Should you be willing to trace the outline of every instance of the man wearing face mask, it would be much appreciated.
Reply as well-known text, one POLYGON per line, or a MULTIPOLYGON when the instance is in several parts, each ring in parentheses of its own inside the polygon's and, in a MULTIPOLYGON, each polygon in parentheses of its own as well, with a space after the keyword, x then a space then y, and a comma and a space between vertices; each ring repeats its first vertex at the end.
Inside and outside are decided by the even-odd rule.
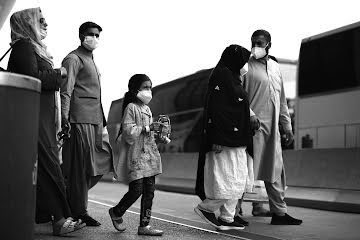
MULTIPOLYGON (((269 204, 272 217, 271 224, 276 225, 298 225, 302 223, 302 220, 296 219, 287 214, 287 207, 284 200, 286 183, 285 178, 285 173, 282 155, 281 142, 278 124, 280 122, 284 128, 286 133, 287 144, 291 144, 293 137, 292 128, 285 95, 282 78, 278 63, 269 56, 269 50, 271 47, 271 36, 266 30, 258 30, 253 33, 251 38, 252 46, 251 56, 248 63, 249 70, 244 79, 244 87, 248 94, 251 109, 255 115, 251 117, 250 124, 256 124, 260 121, 260 127, 253 137, 253 160, 254 176, 255 180, 260 180, 264 181, 266 190, 269 197, 269 204)), ((253 213, 258 206, 254 204, 253 213)))
POLYGON ((94 61, 93 52, 98 45, 100 34, 102 28, 94 22, 84 22, 79 29, 79 37, 81 44, 78 48, 68 54, 62 62, 62 66, 65 67, 68 73, 67 81, 61 87, 61 108, 62 126, 63 132, 70 132, 70 139, 65 142, 63 148, 63 171, 67 184, 67 189, 70 206, 75 219, 81 219, 88 226, 99 226, 100 223, 88 215, 87 210, 88 190, 94 186, 101 178, 103 175, 113 171, 112 162, 112 151, 106 129, 106 120, 103 111, 101 99, 100 73, 94 61))

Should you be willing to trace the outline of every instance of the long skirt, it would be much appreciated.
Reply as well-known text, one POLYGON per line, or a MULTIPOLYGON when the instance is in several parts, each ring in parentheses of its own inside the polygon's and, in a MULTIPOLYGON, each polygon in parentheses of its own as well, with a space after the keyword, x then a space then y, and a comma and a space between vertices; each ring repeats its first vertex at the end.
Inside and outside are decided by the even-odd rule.
POLYGON ((36 222, 39 223, 49 222, 52 218, 50 217, 54 216, 56 221, 57 220, 62 217, 68 218, 72 215, 67 201, 66 190, 63 176, 61 170, 58 157, 57 149, 48 147, 41 141, 41 135, 40 140, 38 144, 38 159, 36 203, 36 222))
POLYGON ((231 147, 224 147, 220 153, 216 153, 213 151, 206 153, 206 157, 204 169, 204 185, 206 198, 211 199, 240 199, 244 192, 246 184, 248 172, 247 165, 247 159, 246 154, 245 147, 229 148, 231 147))

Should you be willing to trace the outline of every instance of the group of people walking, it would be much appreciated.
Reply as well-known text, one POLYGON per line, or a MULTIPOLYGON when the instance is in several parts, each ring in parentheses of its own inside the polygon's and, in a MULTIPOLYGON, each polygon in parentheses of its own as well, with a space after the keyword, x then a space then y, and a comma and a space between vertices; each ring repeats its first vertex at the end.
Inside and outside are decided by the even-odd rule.
MULTIPOLYGON (((60 68, 54 69, 53 59, 42 40, 47 36, 47 24, 40 8, 32 8, 16 12, 10 17, 12 51, 9 59, 7 71, 27 75, 40 79, 42 86, 40 101, 40 117, 38 147, 38 170, 36 200, 36 223, 52 222, 54 235, 61 235, 78 230, 85 226, 98 226, 102 224, 87 213, 88 191, 100 180, 103 175, 114 171, 114 161, 106 126, 106 121, 103 110, 101 100, 100 72, 94 61, 93 52, 97 47, 102 29, 98 24, 91 22, 85 22, 79 28, 80 46, 65 57, 60 68)), ((109 213, 116 229, 120 231, 126 230, 122 225, 122 216, 129 207, 142 195, 141 221, 138 231, 139 235, 162 235, 162 231, 150 227, 151 208, 155 187, 155 175, 160 174, 162 170, 159 151, 157 149, 153 131, 158 128, 161 123, 153 123, 151 111, 147 105, 151 98, 152 82, 145 74, 136 74, 129 80, 129 90, 126 94, 123 112, 122 137, 125 141, 126 151, 126 159, 129 159, 129 191, 116 207, 110 209, 109 213)))
MULTIPOLYGON (((60 68, 54 68, 53 59, 42 40, 47 36, 47 24, 40 8, 32 8, 16 12, 10 17, 12 51, 8 62, 8 71, 32 76, 41 80, 42 88, 40 99, 40 117, 38 147, 38 168, 36 204, 36 223, 52 222, 54 235, 61 235, 78 230, 85 226, 101 226, 100 222, 90 216, 87 210, 88 192, 104 175, 113 171, 118 178, 126 179, 130 188, 117 205, 109 209, 109 214, 114 227, 119 231, 125 231, 123 216, 128 208, 142 195, 138 234, 161 236, 163 231, 150 227, 151 211, 155 188, 155 176, 162 173, 161 157, 156 145, 160 140, 155 137, 154 133, 162 123, 154 122, 150 108, 152 82, 146 74, 136 74, 130 78, 123 103, 121 128, 117 140, 121 147, 119 158, 114 159, 106 127, 106 122, 101 101, 100 72, 94 61, 93 52, 97 47, 102 29, 98 24, 91 22, 84 22, 79 29, 80 46, 65 57, 60 68)), ((271 224, 301 224, 301 220, 290 217, 286 212, 284 194, 286 185, 284 167, 282 159, 278 121, 284 126, 289 144, 293 138, 289 115, 286 103, 281 75, 278 65, 268 54, 271 44, 270 34, 262 29, 253 33, 251 54, 246 48, 236 45, 232 45, 226 48, 209 79, 204 110, 204 124, 201 149, 199 153, 196 192, 203 201, 194 210, 206 221, 220 230, 233 229, 243 229, 248 223, 240 217, 241 199, 247 184, 249 161, 253 161, 253 169, 257 179, 264 181, 269 198, 270 210, 272 214, 271 224), (216 218, 214 212, 220 209, 220 217, 216 218)))

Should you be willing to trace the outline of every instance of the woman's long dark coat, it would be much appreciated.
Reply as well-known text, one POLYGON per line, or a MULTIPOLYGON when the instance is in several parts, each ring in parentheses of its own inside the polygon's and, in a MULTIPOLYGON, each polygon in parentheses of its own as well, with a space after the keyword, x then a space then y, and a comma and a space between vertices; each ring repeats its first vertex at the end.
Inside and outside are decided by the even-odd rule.
MULTIPOLYGON (((67 201, 64 181, 60 166, 58 155, 58 149, 56 137, 55 120, 55 91, 59 89, 59 85, 61 80, 61 74, 59 70, 54 70, 50 64, 36 54, 31 43, 26 40, 20 40, 14 44, 8 63, 8 71, 31 76, 40 79, 42 84, 40 103, 39 131, 38 146, 38 169, 37 182, 36 205, 36 217, 37 222, 46 222, 51 220, 50 215, 61 215, 66 218, 72 216, 67 201)), ((23 120, 26 121, 26 115, 23 120)))

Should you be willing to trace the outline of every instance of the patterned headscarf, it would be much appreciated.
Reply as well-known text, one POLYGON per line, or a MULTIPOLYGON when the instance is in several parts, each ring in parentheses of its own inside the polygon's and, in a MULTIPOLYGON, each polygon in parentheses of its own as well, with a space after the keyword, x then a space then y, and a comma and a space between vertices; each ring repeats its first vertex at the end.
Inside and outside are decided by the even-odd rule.
POLYGON ((35 52, 43 59, 48 62, 53 66, 53 58, 47 50, 46 45, 41 41, 40 32, 40 18, 42 18, 41 8, 31 8, 13 13, 10 19, 11 35, 11 46, 17 41, 21 39, 27 39, 31 42, 34 47, 35 52))

